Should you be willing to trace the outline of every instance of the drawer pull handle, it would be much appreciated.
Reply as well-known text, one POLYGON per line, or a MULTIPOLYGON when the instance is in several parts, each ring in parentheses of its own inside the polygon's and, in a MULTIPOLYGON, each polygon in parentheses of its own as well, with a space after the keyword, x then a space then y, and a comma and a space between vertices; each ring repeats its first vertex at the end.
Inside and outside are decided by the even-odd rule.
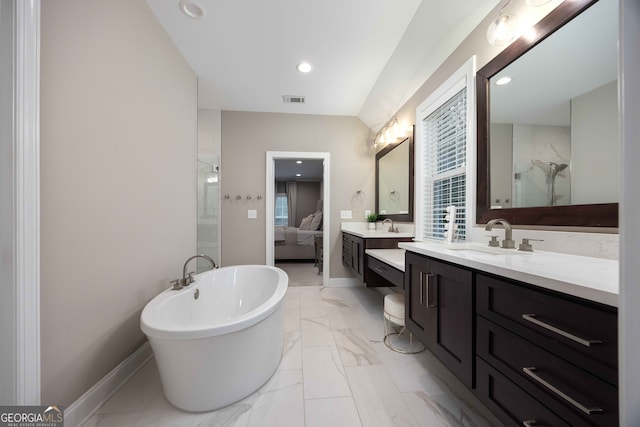
POLYGON ((532 427, 538 425, 537 421, 535 420, 526 420, 522 422, 522 423, 524 427, 532 427))
POLYGON ((547 323, 541 321, 537 319, 535 314, 522 314, 522 318, 541 327, 571 340, 582 345, 589 347, 595 344, 602 344, 602 340, 595 340, 585 339, 577 336, 547 323))
POLYGON ((420 304, 425 304, 425 292, 426 294, 426 306, 429 308, 433 308, 438 305, 431 302, 431 282, 432 278, 436 278, 437 281, 437 275, 430 273, 420 272, 420 286, 419 290, 420 294, 420 304), (426 284, 426 290, 424 289, 426 284), (426 276, 426 281, 424 280, 426 276))
POLYGON ((597 412, 603 412, 602 408, 594 407, 589 407, 585 406, 545 380, 535 373, 536 369, 535 367, 523 367, 523 372, 528 376, 555 394, 571 404, 576 408, 588 415, 597 412))

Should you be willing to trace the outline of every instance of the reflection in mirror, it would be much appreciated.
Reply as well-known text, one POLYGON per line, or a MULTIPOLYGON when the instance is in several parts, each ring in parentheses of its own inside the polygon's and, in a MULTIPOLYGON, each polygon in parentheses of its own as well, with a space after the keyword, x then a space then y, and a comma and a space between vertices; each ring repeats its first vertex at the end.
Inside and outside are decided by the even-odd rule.
POLYGON ((596 4, 495 75, 490 79, 489 94, 490 103, 491 189, 492 208, 546 206, 618 202, 618 158, 619 152, 617 82, 617 2, 602 1, 596 4))
POLYGON ((398 143, 385 148, 376 154, 376 213, 382 218, 388 218, 398 221, 413 221, 413 138, 409 137, 398 143))
POLYGON ((546 225, 617 226, 619 144, 617 83, 618 1, 575 0, 562 3, 533 28, 534 38, 521 37, 490 62, 477 73, 478 123, 478 166, 477 223, 483 223, 502 216, 513 224, 546 225))
POLYGON ((408 183, 407 176, 409 143, 400 143, 379 160, 379 173, 378 192, 379 202, 378 211, 380 215, 393 214, 408 214, 408 183))

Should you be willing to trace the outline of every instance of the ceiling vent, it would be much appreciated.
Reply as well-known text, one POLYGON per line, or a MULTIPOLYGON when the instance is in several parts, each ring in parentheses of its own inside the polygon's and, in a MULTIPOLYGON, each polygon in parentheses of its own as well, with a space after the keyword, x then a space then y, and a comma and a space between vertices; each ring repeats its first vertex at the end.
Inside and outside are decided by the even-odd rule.
POLYGON ((307 99, 303 96, 299 96, 285 95, 284 94, 283 98, 284 103, 286 103, 305 104, 306 100, 307 99))

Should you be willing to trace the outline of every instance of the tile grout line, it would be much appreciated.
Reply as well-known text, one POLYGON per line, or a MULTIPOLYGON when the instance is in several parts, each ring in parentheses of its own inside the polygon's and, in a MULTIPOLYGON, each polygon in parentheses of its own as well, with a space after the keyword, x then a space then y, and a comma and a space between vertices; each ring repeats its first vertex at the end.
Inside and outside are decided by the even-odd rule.
MULTIPOLYGON (((329 325, 335 344, 336 342, 336 347, 340 361, 342 365, 342 371, 343 369, 345 379, 349 388, 350 396, 351 399, 358 415, 358 419, 360 423, 360 426, 364 426, 363 422, 360 408, 359 408, 355 399, 351 382, 348 377, 342 356, 339 349, 338 345, 338 341, 336 340, 335 331, 333 327, 329 321, 329 325)), ((323 306, 325 303, 323 300, 323 306)), ((360 324, 358 321, 358 327, 360 324)))
POLYGON ((302 397, 303 403, 302 401, 303 411, 303 423, 305 427, 307 423, 306 410, 305 385, 304 365, 303 348, 302 344, 303 340, 302 321, 302 306, 301 308, 302 299, 300 295, 298 295, 298 308, 300 315, 299 319, 300 335, 300 362, 302 370, 302 397))
POLYGON ((302 384, 302 403, 303 427, 306 427, 307 420, 306 413, 306 401, 304 393, 305 393, 305 384, 304 365, 304 361, 302 349, 302 321, 301 300, 301 296, 298 290, 297 301, 297 307, 299 315, 298 318, 298 325, 300 333, 300 363, 302 376, 301 380, 302 384))

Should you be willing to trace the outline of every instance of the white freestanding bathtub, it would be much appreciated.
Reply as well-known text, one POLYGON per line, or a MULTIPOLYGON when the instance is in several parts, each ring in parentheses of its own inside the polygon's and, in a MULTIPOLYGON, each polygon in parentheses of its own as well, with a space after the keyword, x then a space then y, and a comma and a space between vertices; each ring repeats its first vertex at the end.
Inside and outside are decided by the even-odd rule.
POLYGON ((141 315, 141 329, 148 337, 156 359, 165 395, 172 404, 183 410, 197 412, 214 410, 238 401, 254 392, 273 375, 281 359, 284 325, 284 298, 288 285, 288 276, 279 268, 257 265, 243 265, 220 268, 197 275, 195 282, 180 290, 166 290, 151 300, 145 307, 141 315))

